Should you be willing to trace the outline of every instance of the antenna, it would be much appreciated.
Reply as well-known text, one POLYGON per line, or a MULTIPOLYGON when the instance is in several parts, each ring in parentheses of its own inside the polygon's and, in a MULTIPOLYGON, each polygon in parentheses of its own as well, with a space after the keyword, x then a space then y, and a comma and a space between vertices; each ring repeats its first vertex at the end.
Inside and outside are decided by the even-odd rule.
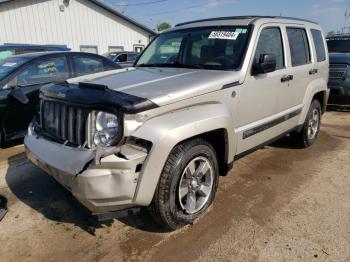
POLYGON ((342 29, 342 33, 346 33, 346 30, 349 31, 349 27, 345 26, 347 25, 347 22, 350 17, 350 10, 349 12, 347 7, 344 14, 344 24, 342 29))

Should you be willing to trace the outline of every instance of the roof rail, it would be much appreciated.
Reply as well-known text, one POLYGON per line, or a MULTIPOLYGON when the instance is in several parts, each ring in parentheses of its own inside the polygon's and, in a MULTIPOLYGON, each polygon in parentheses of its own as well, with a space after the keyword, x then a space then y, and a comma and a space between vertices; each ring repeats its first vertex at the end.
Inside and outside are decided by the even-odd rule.
POLYGON ((198 20, 190 21, 182 23, 177 24, 175 27, 181 26, 189 24, 202 22, 215 21, 233 19, 237 20, 240 19, 251 19, 250 23, 252 23, 259 19, 267 18, 274 19, 287 19, 306 22, 317 24, 316 22, 304 19, 298 18, 289 17, 277 16, 251 16, 247 15, 249 16, 237 16, 221 17, 211 18, 198 20))

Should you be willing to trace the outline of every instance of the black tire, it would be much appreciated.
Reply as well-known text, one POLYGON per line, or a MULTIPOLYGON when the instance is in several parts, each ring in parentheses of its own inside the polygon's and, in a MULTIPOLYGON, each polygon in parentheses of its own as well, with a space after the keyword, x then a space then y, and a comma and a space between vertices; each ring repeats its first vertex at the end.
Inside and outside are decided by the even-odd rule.
POLYGON ((309 111, 306 118, 304 123, 300 132, 295 132, 291 134, 291 136, 293 143, 297 146, 301 148, 306 148, 312 145, 316 140, 318 136, 320 130, 321 116, 321 106, 318 100, 313 100, 310 106, 309 111), (316 131, 314 131, 312 136, 309 135, 310 123, 311 122, 314 116, 314 112, 317 111, 318 121, 316 125, 315 123, 316 131))
MULTIPOLYGON (((197 139, 190 140, 176 146, 171 152, 166 162, 160 177, 158 185, 152 202, 149 208, 155 220, 169 230, 175 230, 193 222, 207 210, 214 200, 218 184, 218 164, 215 150, 208 142, 199 138, 197 139), (205 163, 210 165, 210 176, 212 179, 211 188, 209 192, 206 196, 206 202, 202 201, 203 206, 199 210, 194 213, 187 213, 186 209, 183 206, 183 201, 180 196, 180 181, 185 182, 186 186, 191 187, 192 183, 186 181, 192 180, 185 173, 185 167, 187 171, 188 166, 195 162, 198 159, 203 159, 205 163)), ((193 193, 194 189, 191 189, 192 194, 196 194, 198 193, 193 193)), ((204 175, 207 177, 209 171, 204 175)), ((202 197, 199 193, 198 198, 202 197)), ((188 196, 186 194, 186 202, 188 196)), ((205 182, 199 182, 204 184, 205 182)))

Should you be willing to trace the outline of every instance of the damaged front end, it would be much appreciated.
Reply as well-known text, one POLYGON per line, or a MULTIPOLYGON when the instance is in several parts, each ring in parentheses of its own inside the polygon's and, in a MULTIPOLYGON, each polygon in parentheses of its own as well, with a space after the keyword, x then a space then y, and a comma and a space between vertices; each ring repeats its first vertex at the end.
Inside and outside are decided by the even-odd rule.
POLYGON ((138 145, 131 139, 127 140, 123 135, 123 113, 137 112, 143 109, 150 108, 155 105, 142 99, 119 93, 100 86, 85 84, 74 85, 70 84, 57 84, 45 87, 41 92, 41 99, 39 116, 30 126, 25 141, 25 145, 28 157, 33 163, 51 175, 66 188, 86 207, 94 214, 99 214, 129 208, 135 205, 133 201, 142 167, 148 153, 147 148, 138 145), (96 120, 97 112, 106 112, 107 116, 99 117, 103 120, 96 120), (105 134, 105 138, 97 140, 96 133, 99 137, 105 134))

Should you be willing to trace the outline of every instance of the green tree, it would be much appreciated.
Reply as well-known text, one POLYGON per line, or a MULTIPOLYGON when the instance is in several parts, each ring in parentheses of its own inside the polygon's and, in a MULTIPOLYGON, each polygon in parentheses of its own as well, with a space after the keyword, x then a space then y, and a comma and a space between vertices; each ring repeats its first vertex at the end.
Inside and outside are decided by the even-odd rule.
POLYGON ((334 36, 335 32, 334 31, 330 31, 327 33, 327 37, 329 37, 334 36))
POLYGON ((168 29, 172 27, 170 23, 166 22, 163 22, 157 25, 157 31, 160 32, 164 30, 168 29))

